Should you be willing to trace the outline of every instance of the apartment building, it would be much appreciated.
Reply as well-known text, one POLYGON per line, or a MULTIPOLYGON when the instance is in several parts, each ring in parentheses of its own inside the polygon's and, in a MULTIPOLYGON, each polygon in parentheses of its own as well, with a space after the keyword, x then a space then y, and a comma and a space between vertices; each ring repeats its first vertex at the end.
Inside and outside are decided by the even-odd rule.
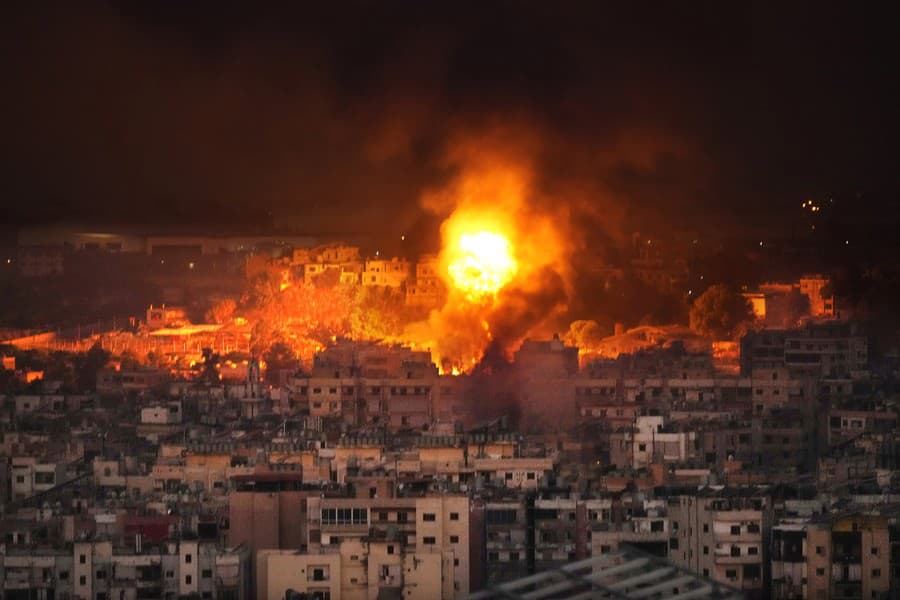
POLYGON ((257 594, 264 598, 281 598, 288 589, 331 600, 343 598, 374 600, 385 597, 430 599, 435 598, 452 599, 468 594, 470 579, 469 556, 469 503, 466 495, 379 498, 363 497, 350 498, 310 497, 307 501, 308 544, 298 546, 307 550, 279 551, 264 549, 257 554, 257 594))
POLYGON ((780 600, 859 598, 887 598, 891 587, 891 548, 888 519, 876 515, 853 514, 821 517, 814 520, 796 520, 774 526, 772 530, 771 583, 771 597, 780 600))
POLYGON ((49 548, 29 549, 27 553, 9 550, 0 554, 0 583, 5 598, 54 598, 58 600, 96 600, 193 597, 228 600, 245 600, 251 597, 249 587, 249 552, 244 548, 223 548, 207 542, 176 540, 151 547, 124 548, 107 541, 75 541, 68 550, 49 548))
POLYGON ((766 542, 773 517, 769 499, 752 488, 705 488, 694 494, 670 495, 668 499, 668 511, 672 532, 670 542, 669 559, 679 565, 741 590, 750 597, 759 598, 766 597, 765 580, 768 567, 766 542))

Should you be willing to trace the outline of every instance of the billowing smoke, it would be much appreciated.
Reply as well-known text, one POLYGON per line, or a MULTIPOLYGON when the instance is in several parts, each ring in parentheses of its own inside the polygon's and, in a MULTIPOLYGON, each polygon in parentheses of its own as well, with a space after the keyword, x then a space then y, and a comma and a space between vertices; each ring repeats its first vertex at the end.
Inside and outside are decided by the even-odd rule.
POLYGON ((410 337, 431 347, 438 360, 451 369, 468 370, 481 360, 488 346, 494 352, 507 357, 525 337, 543 329, 553 317, 565 312, 573 286, 570 256, 580 244, 580 234, 570 220, 572 212, 567 198, 550 198, 540 189, 537 162, 541 139, 532 130, 505 125, 475 134, 460 133, 449 147, 443 164, 454 173, 446 182, 422 195, 423 206, 444 219, 441 226, 442 248, 438 261, 448 289, 447 301, 442 308, 432 311, 427 322, 413 325, 409 331, 410 337), (451 276, 459 240, 464 236, 479 232, 497 236, 508 242, 512 265, 506 278, 496 289, 474 296, 465 284, 451 276))

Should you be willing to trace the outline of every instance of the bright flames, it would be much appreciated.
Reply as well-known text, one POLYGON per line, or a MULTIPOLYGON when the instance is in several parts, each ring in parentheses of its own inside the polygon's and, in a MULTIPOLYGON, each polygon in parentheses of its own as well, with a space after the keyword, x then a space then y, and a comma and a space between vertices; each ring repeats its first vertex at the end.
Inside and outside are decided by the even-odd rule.
POLYGON ((510 242, 507 238, 496 232, 483 230, 473 233, 461 233, 454 247, 450 249, 448 271, 455 286, 466 294, 470 300, 477 301, 489 296, 493 296, 515 276, 518 266, 512 255, 510 242))

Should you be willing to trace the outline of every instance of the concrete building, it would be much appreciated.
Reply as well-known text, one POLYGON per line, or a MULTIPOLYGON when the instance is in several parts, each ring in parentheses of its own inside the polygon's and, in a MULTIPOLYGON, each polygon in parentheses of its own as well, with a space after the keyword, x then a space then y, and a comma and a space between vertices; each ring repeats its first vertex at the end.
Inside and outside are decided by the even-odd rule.
POLYGON ((884 517, 860 514, 850 514, 784 523, 774 526, 772 532, 771 583, 771 597, 780 600, 856 598, 887 598, 891 585, 890 569, 891 551, 888 520, 884 517))
POLYGON ((14 551, 0 552, 0 584, 7 598, 69 598, 73 600, 167 598, 194 596, 200 598, 218 598, 232 600, 246 600, 252 597, 249 592, 249 553, 243 548, 222 548, 207 542, 175 540, 157 546, 129 548, 115 546, 111 541, 76 541, 69 550, 44 548, 24 554, 14 551))
POLYGON ((668 499, 668 513, 672 530, 669 557, 674 563, 738 589, 753 598, 765 598, 768 592, 765 585, 768 568, 767 540, 772 519, 772 511, 769 498, 749 488, 705 488, 695 495, 670 495, 668 499))
POLYGON ((311 553, 317 553, 328 547, 356 541, 362 544, 362 552, 367 556, 366 597, 374 600, 384 593, 399 593, 402 597, 441 598, 457 598, 469 592, 469 502, 466 496, 442 495, 438 496, 382 498, 310 498, 308 502, 309 546, 311 553))
POLYGON ((382 259, 366 260, 364 270, 362 274, 362 283, 366 286, 379 286, 399 288, 409 279, 412 271, 410 264, 406 259, 395 258, 389 259, 382 259))
POLYGON ((253 553, 263 549, 300 549, 308 540, 307 516, 307 500, 314 492, 301 489, 302 473, 297 469, 282 471, 266 471, 232 476, 232 482, 235 488, 228 496, 228 513, 230 528, 228 534, 229 545, 244 545, 253 553))

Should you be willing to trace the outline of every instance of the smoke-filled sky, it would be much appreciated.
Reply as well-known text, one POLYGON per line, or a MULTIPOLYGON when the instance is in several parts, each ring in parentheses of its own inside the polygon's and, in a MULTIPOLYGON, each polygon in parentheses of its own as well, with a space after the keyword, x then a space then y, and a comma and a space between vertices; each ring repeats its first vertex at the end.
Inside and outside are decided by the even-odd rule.
POLYGON ((781 3, 622 3, 613 9, 594 2, 89 2, 30 3, 5 10, 0 38, 4 84, 0 100, 0 190, 7 224, 73 220, 166 225, 173 221, 238 228, 269 223, 288 223, 307 231, 410 233, 414 236, 437 235, 436 221, 421 206, 421 198, 455 175, 452 149, 490 131, 511 131, 510 144, 524 136, 530 140, 536 181, 545 196, 595 206, 587 213, 634 221, 711 215, 737 222, 780 214, 810 196, 866 190, 896 196, 899 135, 896 20, 863 2, 830 8, 818 3, 784 8, 781 3))

